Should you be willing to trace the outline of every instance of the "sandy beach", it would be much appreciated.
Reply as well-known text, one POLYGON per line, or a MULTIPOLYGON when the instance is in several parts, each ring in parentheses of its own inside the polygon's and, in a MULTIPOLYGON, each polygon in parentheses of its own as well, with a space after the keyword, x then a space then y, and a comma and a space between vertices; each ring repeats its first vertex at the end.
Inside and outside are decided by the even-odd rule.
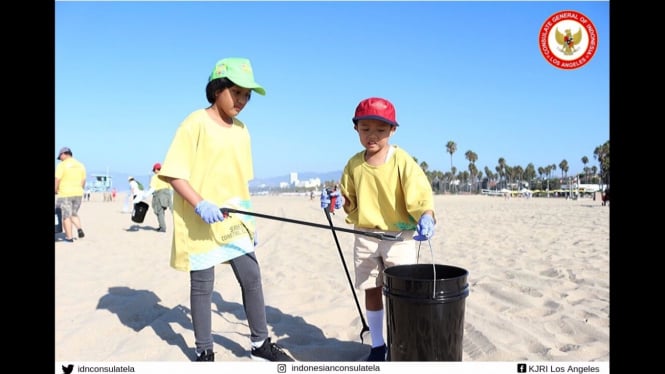
MULTIPOLYGON (((610 292, 609 287, 610 207, 588 198, 575 200, 559 198, 510 198, 483 196, 439 195, 435 196, 438 224, 430 245, 421 243, 420 262, 458 266, 468 271, 469 296, 465 299, 463 361, 609 361, 610 292)), ((157 220, 151 208, 142 224, 132 223, 123 193, 113 202, 103 202, 100 194, 83 203, 79 212, 86 235, 73 243, 61 242, 62 234, 55 234, 55 361, 193 361, 194 339, 189 308, 189 274, 169 267, 172 233, 172 214, 167 211, 167 233, 156 232, 157 220)), ((259 245, 256 250, 261 266, 270 336, 298 361, 362 361, 370 349, 369 335, 362 344, 359 337, 362 322, 331 230, 257 217, 259 245)), ((249 336, 239 288, 229 265, 218 265, 216 271, 212 326, 217 361, 249 361, 249 336)), ((304 196, 254 196, 255 212, 325 225, 329 224, 317 200, 304 196)), ((336 232, 350 275, 353 279, 352 233, 336 232)), ((344 213, 341 209, 332 218, 335 226, 352 228, 344 222, 344 213)), ((361 307, 364 303, 363 292, 356 291, 361 307)))

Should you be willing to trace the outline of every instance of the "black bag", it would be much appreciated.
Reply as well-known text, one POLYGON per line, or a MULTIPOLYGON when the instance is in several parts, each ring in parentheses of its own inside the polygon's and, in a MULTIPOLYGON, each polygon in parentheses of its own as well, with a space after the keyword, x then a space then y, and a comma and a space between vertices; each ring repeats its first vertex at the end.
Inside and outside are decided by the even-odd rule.
POLYGON ((149 206, 148 204, 142 201, 135 204, 134 203, 134 208, 132 212, 131 220, 134 222, 138 223, 142 223, 148 210, 149 206))
POLYGON ((62 221, 62 211, 60 207, 55 207, 55 233, 61 233, 63 232, 62 221))

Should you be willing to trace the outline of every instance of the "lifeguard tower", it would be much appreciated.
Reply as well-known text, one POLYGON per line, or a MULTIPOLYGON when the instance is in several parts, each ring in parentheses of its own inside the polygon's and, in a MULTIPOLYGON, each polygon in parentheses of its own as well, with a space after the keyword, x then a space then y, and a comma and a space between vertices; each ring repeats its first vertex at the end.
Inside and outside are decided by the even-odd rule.
POLYGON ((93 174, 89 176, 93 179, 87 183, 87 187, 89 187, 92 192, 108 192, 113 188, 112 181, 112 177, 106 174, 93 174))

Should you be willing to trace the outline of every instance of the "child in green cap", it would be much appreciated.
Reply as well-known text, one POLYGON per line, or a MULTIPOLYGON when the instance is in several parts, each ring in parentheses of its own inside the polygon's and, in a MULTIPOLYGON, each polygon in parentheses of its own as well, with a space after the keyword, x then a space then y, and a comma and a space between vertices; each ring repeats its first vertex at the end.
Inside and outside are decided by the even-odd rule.
POLYGON ((172 268, 190 273, 190 301, 196 348, 196 361, 214 361, 213 342, 211 323, 211 307, 216 265, 224 263, 230 265, 241 287, 244 307, 250 331, 251 359, 267 361, 295 361, 270 339, 268 332, 260 269, 255 251, 256 241, 255 219, 247 215, 222 216, 221 206, 251 211, 252 207, 248 183, 253 177, 250 137, 246 125, 236 118, 250 100, 252 91, 265 96, 265 89, 255 81, 250 61, 244 58, 226 58, 218 61, 208 80, 205 94, 211 106, 191 112, 178 127, 158 176, 172 185, 174 191, 173 202, 174 232, 170 263, 172 268))

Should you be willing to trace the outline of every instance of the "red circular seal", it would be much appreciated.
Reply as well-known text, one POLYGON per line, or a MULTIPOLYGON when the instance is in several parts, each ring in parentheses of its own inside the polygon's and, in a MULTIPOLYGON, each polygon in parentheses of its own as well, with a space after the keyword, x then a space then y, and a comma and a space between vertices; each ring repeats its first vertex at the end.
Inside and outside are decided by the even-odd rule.
POLYGON ((580 68, 589 62, 596 52, 598 44, 598 38, 595 26, 585 15, 579 12, 571 10, 563 10, 552 15, 544 22, 540 30, 538 41, 540 50, 545 59, 552 65, 558 68, 568 70, 580 68))

